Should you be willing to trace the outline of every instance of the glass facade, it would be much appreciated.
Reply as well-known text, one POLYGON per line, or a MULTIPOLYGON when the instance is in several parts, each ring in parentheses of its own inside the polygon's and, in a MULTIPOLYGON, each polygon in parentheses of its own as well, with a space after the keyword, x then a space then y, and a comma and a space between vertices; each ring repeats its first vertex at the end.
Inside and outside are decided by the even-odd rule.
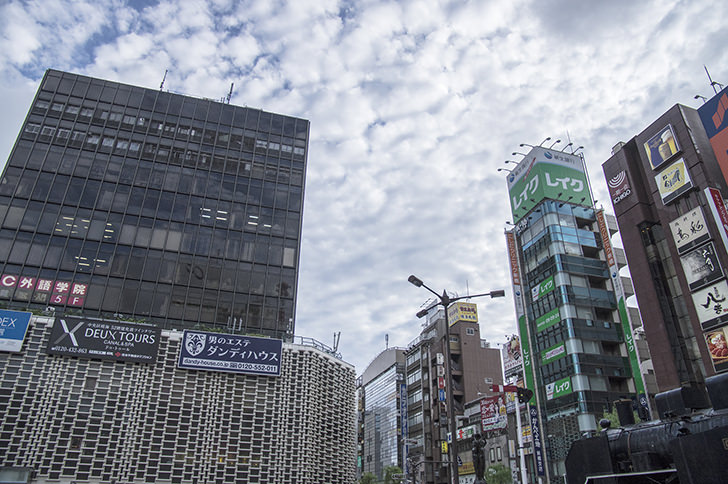
POLYGON ((397 466, 401 464, 400 433, 400 404, 399 399, 401 376, 396 365, 392 366, 373 380, 364 386, 364 431, 363 472, 371 472, 379 479, 383 479, 384 469, 389 466, 397 466))
POLYGON ((0 300, 10 308, 53 309, 60 313, 144 320, 165 327, 205 327, 282 337, 293 332, 309 121, 223 103, 49 70, 43 79, 0 181, 0 300))
POLYGON ((545 427, 543 431, 552 482, 562 482, 565 458, 572 441, 579 439, 584 431, 596 430, 596 422, 615 400, 634 395, 635 391, 630 364, 624 345, 624 339, 615 296, 598 229, 594 209, 546 199, 539 204, 515 233, 520 252, 525 298, 525 308, 530 331, 541 413, 545 427))

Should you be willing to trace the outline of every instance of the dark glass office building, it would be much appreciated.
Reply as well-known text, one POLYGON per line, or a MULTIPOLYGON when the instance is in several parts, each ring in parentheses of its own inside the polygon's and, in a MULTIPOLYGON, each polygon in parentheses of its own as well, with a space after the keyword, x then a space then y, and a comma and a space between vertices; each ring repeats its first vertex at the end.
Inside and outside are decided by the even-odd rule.
POLYGON ((77 314, 148 321, 166 328, 200 327, 284 337, 293 333, 309 122, 305 120, 198 98, 51 70, 45 74, 0 181, 0 305, 18 309, 54 310, 58 314, 77 314))

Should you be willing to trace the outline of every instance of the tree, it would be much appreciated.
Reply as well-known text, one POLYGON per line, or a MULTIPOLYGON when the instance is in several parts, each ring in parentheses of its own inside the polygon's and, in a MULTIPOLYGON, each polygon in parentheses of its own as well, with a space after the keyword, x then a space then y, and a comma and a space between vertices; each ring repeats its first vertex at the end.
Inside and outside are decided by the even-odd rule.
POLYGON ((403 474, 402 469, 397 466, 387 466, 384 470, 384 484, 395 484, 401 482, 401 479, 395 479, 393 476, 397 474, 403 474))
POLYGON ((360 480, 360 484, 375 484, 377 481, 376 477, 373 473, 369 472, 363 474, 360 480))
POLYGON ((511 470, 505 466, 501 464, 498 464, 488 467, 485 473, 486 480, 488 484, 512 484, 512 477, 511 470))

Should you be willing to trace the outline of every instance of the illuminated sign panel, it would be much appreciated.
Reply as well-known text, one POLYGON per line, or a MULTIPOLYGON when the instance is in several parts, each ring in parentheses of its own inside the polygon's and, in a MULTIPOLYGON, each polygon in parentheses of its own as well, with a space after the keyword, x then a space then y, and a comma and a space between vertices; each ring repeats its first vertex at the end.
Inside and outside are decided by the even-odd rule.
POLYGON ((670 203, 685 193, 693 187, 687 167, 683 159, 681 158, 654 177, 661 197, 664 204, 670 203))
POLYGON ((671 125, 667 125, 661 130, 644 143, 644 149, 648 159, 653 169, 657 168, 667 161, 681 149, 677 142, 671 125))
POLYGON ((478 323, 477 309, 477 305, 473 303, 461 302, 457 302, 448 307, 448 317, 450 326, 451 326, 461 321, 472 322, 478 323))
POLYGON ((678 253, 683 253, 710 240, 710 236, 701 208, 697 207, 669 223, 678 253))
POLYGON ((553 151, 542 147, 534 147, 508 176, 508 188, 514 224, 524 217, 527 213, 544 199, 554 199, 589 207, 593 205, 582 160, 579 156, 557 151, 553 151))

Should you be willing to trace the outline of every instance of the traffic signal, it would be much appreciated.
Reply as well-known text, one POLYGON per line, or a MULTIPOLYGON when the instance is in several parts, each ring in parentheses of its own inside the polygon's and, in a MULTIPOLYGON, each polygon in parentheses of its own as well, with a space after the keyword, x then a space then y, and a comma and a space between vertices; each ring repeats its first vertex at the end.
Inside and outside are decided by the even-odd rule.
POLYGON ((531 399, 533 395, 533 391, 529 389, 525 388, 518 387, 517 390, 517 396, 520 404, 521 403, 527 403, 531 399))

